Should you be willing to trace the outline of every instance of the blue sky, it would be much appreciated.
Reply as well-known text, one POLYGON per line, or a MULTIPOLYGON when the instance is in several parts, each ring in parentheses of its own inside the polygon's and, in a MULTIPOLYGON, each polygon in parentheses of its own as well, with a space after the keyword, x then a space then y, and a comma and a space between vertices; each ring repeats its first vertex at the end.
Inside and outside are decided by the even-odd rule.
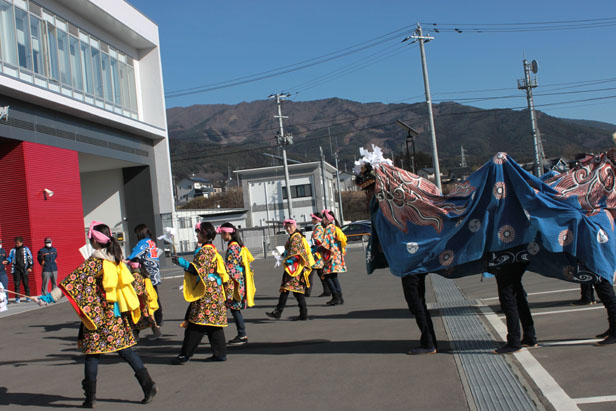
MULTIPOLYGON (((217 83, 282 67, 343 49, 420 22, 438 23, 441 28, 459 28, 463 33, 447 32, 435 33, 429 23, 422 26, 437 38, 425 46, 433 100, 453 100, 483 108, 526 106, 525 94, 516 88, 516 80, 522 77, 522 58, 539 62, 535 103, 539 109, 555 116, 616 122, 616 85, 616 19, 602 28, 592 21, 590 29, 572 29, 575 23, 561 24, 566 30, 526 32, 470 32, 475 27, 463 24, 495 24, 616 18, 616 0, 560 1, 417 1, 315 0, 308 1, 184 0, 172 3, 160 0, 129 0, 133 5, 159 25, 165 88, 169 92, 217 83), (491 100, 460 100, 474 98, 483 99, 498 96, 491 100), (595 83, 579 84, 591 80, 603 80, 595 83)), ((401 46, 400 41, 414 30, 410 27, 392 35, 392 39, 370 48, 332 61, 271 78, 202 93, 167 99, 167 108, 197 104, 232 104, 263 99, 273 92, 290 91, 296 101, 336 97, 365 102, 417 102, 423 100, 423 84, 419 52, 417 45, 401 46)))

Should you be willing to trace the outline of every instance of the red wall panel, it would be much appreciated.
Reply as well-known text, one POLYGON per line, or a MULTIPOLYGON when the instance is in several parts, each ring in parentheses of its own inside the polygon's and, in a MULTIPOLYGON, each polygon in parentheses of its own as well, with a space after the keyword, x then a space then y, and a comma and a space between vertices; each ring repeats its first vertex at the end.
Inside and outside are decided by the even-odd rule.
MULTIPOLYGON (((78 155, 76 151, 57 148, 29 142, 0 144, 0 185, 3 189, 0 199, 0 233, 7 253, 13 245, 13 237, 24 236, 24 242, 32 251, 35 261, 35 268, 29 280, 31 294, 38 295, 41 289, 41 268, 36 259, 37 251, 44 246, 44 237, 52 237, 54 246, 58 251, 58 280, 62 279, 84 260, 78 250, 85 243, 84 226, 78 155), (45 197, 44 192, 45 187, 54 192, 52 197, 45 197)), ((12 283, 12 275, 8 281, 12 283)))

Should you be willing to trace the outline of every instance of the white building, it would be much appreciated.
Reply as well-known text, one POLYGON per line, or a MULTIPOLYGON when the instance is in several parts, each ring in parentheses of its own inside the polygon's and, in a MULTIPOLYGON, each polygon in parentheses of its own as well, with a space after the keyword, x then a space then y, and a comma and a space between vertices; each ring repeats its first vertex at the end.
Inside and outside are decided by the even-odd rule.
POLYGON ((51 236, 64 264, 61 271, 65 272, 81 259, 77 249, 85 243, 84 229, 92 219, 106 223, 119 235, 125 232, 125 251, 135 244, 133 229, 138 223, 145 223, 156 233, 162 233, 162 217, 173 212, 173 201, 158 26, 125 1, 121 0, 0 0, 0 106, 9 106, 7 119, 0 120, 0 182, 4 188, 0 200, 0 233, 5 241, 15 235, 23 235, 27 244, 37 250, 46 236, 51 236))
MULTIPOLYGON (((243 194, 244 206, 248 211, 247 223, 249 227, 265 226, 273 222, 281 222, 288 217, 287 209, 286 190, 283 165, 234 171, 240 176, 243 194)), ((338 199, 335 183, 335 175, 336 169, 328 163, 324 163, 325 190, 323 190, 323 181, 320 162, 310 162, 312 163, 292 164, 288 165, 292 200, 293 218, 300 222, 307 222, 311 220, 310 214, 325 208, 332 210, 337 214, 338 206, 338 199)))
POLYGON ((178 204, 183 204, 195 198, 202 197, 207 198, 216 191, 215 190, 211 181, 205 178, 197 177, 193 175, 185 178, 180 181, 177 186, 177 200, 178 204))

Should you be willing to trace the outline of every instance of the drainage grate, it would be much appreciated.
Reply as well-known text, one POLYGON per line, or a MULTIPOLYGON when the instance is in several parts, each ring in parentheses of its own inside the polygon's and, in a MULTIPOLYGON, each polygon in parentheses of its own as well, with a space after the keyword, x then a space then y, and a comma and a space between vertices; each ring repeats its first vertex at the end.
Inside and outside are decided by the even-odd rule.
POLYGON ((494 345, 490 335, 483 325, 474 307, 475 301, 466 299, 457 287, 454 281, 437 275, 430 275, 437 302, 434 308, 439 308, 449 336, 453 344, 454 354, 458 356, 477 410, 509 410, 513 411, 522 410, 537 410, 536 406, 507 363, 504 357, 493 354, 494 345))

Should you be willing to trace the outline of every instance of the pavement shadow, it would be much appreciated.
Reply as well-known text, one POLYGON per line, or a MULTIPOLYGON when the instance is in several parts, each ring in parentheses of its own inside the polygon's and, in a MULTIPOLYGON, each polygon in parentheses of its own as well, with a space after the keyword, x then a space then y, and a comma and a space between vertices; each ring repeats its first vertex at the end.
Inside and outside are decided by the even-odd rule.
MULTIPOLYGON (((343 318, 350 319, 381 319, 404 318, 412 318, 412 317, 408 309, 399 309, 384 309, 364 310, 352 311, 340 314, 320 315, 310 315, 311 318, 318 319, 339 319, 343 318)), ((438 310, 430 310, 431 316, 438 316, 438 310)))
POLYGON ((57 395, 52 395, 36 393, 12 392, 8 392, 7 387, 0 387, 0 406, 18 405, 23 406, 35 406, 57 408, 79 408, 83 398, 74 398, 57 395))
MULTIPOLYGON (((59 331, 65 329, 73 329, 78 330, 79 328, 79 321, 69 321, 71 322, 67 322, 58 324, 50 324, 32 325, 28 327, 33 328, 43 328, 45 332, 54 331, 59 331)), ((76 332, 75 335, 77 334, 76 332)))
POLYGON ((591 307, 595 305, 588 305, 584 306, 574 305, 570 304, 576 299, 567 299, 565 300, 550 301, 538 302, 529 302, 529 306, 531 309, 536 308, 546 308, 559 307, 576 308, 591 307))

